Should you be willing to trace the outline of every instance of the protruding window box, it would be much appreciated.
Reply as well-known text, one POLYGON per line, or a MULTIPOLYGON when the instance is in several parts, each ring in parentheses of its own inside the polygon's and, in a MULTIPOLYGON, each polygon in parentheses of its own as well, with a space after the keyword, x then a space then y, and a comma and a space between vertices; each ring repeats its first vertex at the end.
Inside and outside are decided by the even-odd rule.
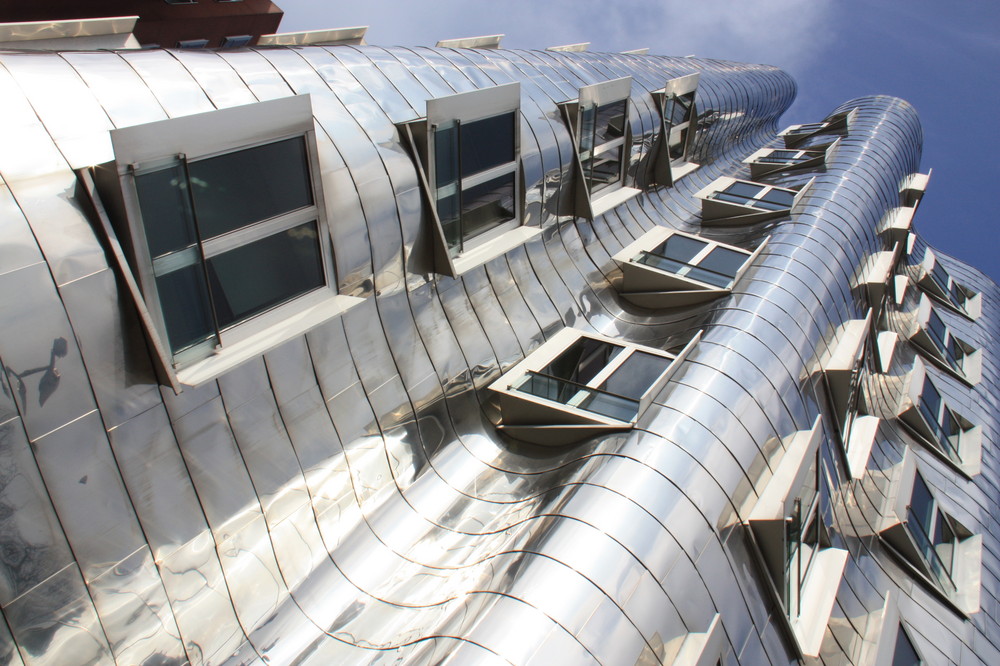
POLYGON ((436 43, 436 47, 441 48, 485 49, 490 50, 499 49, 504 34, 497 34, 463 38, 456 38, 440 40, 436 43))
POLYGON ((847 550, 830 547, 821 502, 823 494, 820 490, 821 476, 818 472, 817 451, 823 436, 821 420, 818 416, 810 430, 797 432, 790 440, 770 480, 759 496, 746 522, 749 528, 748 537, 770 579, 768 589, 785 612, 781 616, 787 619, 786 629, 801 656, 817 656, 832 610, 848 556, 847 550))
POLYGON ((855 108, 849 112, 838 113, 821 122, 793 125, 780 132, 778 136, 783 138, 786 149, 799 147, 815 137, 825 135, 846 135, 857 111, 855 108))
POLYGON ((518 83, 504 85, 427 100, 427 117, 397 125, 413 155, 428 205, 427 210, 431 228, 434 268, 440 274, 456 277, 526 242, 541 233, 538 227, 522 225, 522 177, 520 167, 520 88, 518 83))
POLYGON ((964 475, 970 478, 980 472, 982 440, 981 427, 973 424, 955 412, 947 405, 926 371, 924 364, 919 357, 914 359, 914 366, 907 378, 897 412, 899 421, 933 454, 964 475))
POLYGON ((892 481, 889 493, 889 507, 881 522, 879 533, 892 552, 933 592, 955 610, 965 615, 979 612, 980 606, 982 555, 982 536, 974 533, 953 517, 952 512, 938 500, 937 496, 920 471, 921 465, 913 449, 907 449, 892 481))
POLYGON ((654 178, 656 182, 665 185, 672 185, 681 178, 697 169, 699 165, 692 162, 690 156, 697 130, 697 114, 696 93, 700 75, 695 73, 669 80, 663 89, 652 92, 660 111, 660 130, 654 165, 654 178))
POLYGON ((629 95, 632 81, 631 76, 579 88, 579 99, 560 103, 564 118, 572 134, 575 148, 574 210, 575 216, 593 219, 639 194, 642 190, 625 186, 631 139, 629 95))
POLYGON ((916 209, 925 193, 933 170, 929 170, 927 174, 915 173, 909 174, 904 180, 900 188, 901 205, 905 207, 916 209))
POLYGON ((315 30, 264 35, 259 38, 258 45, 263 46, 291 46, 314 45, 364 45, 368 26, 315 30))
POLYGON ((661 227, 655 227, 612 257, 622 267, 622 282, 620 293, 624 298, 641 307, 655 309, 684 306, 708 301, 727 295, 764 248, 766 240, 753 253, 739 248, 661 227))
POLYGON ((798 191, 766 184, 726 177, 721 177, 694 195, 702 200, 702 225, 734 225, 751 224, 789 215, 793 208, 805 194, 813 181, 811 180, 798 191))
POLYGON ((897 245, 890 251, 882 251, 870 255, 858 274, 856 285, 863 289, 871 309, 876 312, 881 312, 881 307, 887 291, 901 249, 897 245))
POLYGON ((662 663, 677 666, 716 666, 720 661, 723 655, 724 649, 728 643, 722 626, 720 614, 716 613, 707 627, 704 631, 692 631, 683 636, 677 638, 663 646, 662 654, 658 654, 662 663))
POLYGON ((953 334, 952 330, 943 320, 932 304, 932 300, 924 292, 921 296, 910 332, 910 340, 927 359, 953 376, 971 386, 978 384, 981 379, 982 365, 982 350, 973 347, 953 334))
POLYGON ((338 295, 311 105, 308 95, 231 108, 113 130, 110 137, 116 160, 80 173, 110 247, 136 305, 162 378, 178 392, 182 386, 197 386, 343 312, 362 299, 338 295))
POLYGON ((540 444, 561 445, 604 433, 631 429, 699 339, 699 334, 677 355, 656 349, 567 328, 562 330, 488 387, 499 395, 502 422, 499 428, 516 439, 540 444))
POLYGON ((928 248, 918 270, 919 277, 917 283, 924 291, 945 305, 971 319, 977 319, 981 313, 981 294, 972 291, 954 280, 936 257, 932 249, 928 248))
POLYGON ((839 139, 825 146, 816 146, 806 149, 762 148, 742 161, 750 167, 751 178, 758 179, 774 173, 788 171, 794 169, 814 169, 823 167, 828 161, 839 143, 839 139))
POLYGON ((883 217, 878 226, 878 233, 889 238, 889 242, 896 244, 904 244, 908 239, 912 226, 914 216, 916 208, 901 206, 889 210, 883 217))
MULTIPOLYGON (((858 663, 870 664, 874 666, 920 666, 931 663, 924 660, 922 651, 908 630, 901 616, 899 590, 889 589, 886 594, 876 639, 862 649, 862 658, 858 663)), ((917 634, 923 642, 929 638, 917 634)))

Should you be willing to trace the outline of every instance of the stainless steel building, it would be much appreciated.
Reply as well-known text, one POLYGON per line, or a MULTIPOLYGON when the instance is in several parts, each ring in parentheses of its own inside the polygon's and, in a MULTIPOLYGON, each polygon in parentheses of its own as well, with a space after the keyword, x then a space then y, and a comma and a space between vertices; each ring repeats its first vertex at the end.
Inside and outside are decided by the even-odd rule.
POLYGON ((433 664, 1000 664, 1000 568, 996 356, 1000 290, 980 272, 926 246, 913 223, 929 177, 920 171, 921 128, 912 106, 888 96, 855 99, 808 125, 778 125, 796 90, 792 79, 772 67, 632 53, 500 50, 495 40, 461 40, 429 48, 378 48, 349 31, 270 39, 271 46, 217 50, 0 51, 0 664, 433 664))

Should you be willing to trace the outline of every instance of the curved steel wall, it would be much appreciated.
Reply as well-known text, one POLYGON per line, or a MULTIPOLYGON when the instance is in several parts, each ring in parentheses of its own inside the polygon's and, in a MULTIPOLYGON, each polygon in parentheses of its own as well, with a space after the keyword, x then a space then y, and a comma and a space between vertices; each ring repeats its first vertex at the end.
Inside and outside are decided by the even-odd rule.
MULTIPOLYGON (((667 644, 722 617, 725 663, 786 663, 794 660, 736 525, 736 499, 760 491, 774 463, 767 443, 809 427, 827 400, 807 372, 840 323, 865 314, 849 283, 866 256, 883 248, 874 228, 919 162, 920 128, 913 108, 896 99, 872 97, 845 104, 859 112, 849 134, 792 219, 707 234, 748 247, 770 234, 768 246, 730 298, 658 316, 622 305, 613 287, 613 254, 656 224, 698 232, 700 207, 692 195, 719 175, 745 174, 739 160, 774 137, 776 120, 795 95, 790 77, 769 67, 695 59, 605 54, 358 47, 305 47, 209 52, 0 53, 0 355, 5 371, 0 401, 0 663, 367 663, 371 662, 658 663, 667 644), (341 292, 366 298, 363 305, 195 390, 176 395, 156 384, 144 342, 80 196, 73 170, 112 159, 109 129, 295 94, 312 93, 341 292), (425 99, 508 82, 521 81, 522 148, 528 217, 542 226, 543 236, 454 280, 433 275, 419 243, 428 230, 414 167, 393 125, 423 115, 425 99), (673 347, 703 327, 703 339, 634 431, 565 449, 541 450, 499 438, 487 417, 495 409, 480 389, 565 325, 648 344, 673 347), (716 120, 697 137, 696 160, 705 165, 672 188, 651 190, 591 222, 551 214, 561 188, 570 186, 572 145, 556 106, 586 84, 632 75, 633 173, 658 129, 651 91, 695 70, 701 73, 697 103, 716 120)), ((970 483, 943 472, 933 478, 961 510, 961 522, 985 535, 982 610, 966 623, 946 614, 856 525, 879 510, 887 472, 901 457, 908 437, 884 423, 864 483, 848 482, 841 459, 824 443, 824 463, 834 480, 833 540, 851 554, 823 646, 824 663, 862 662, 887 590, 895 587, 925 611, 909 621, 940 650, 935 659, 1000 664, 996 619, 998 506, 995 465, 997 287, 980 273, 946 259, 952 275, 983 294, 983 315, 977 322, 948 318, 958 335, 985 348, 983 380, 974 390, 935 374, 947 400, 984 429, 983 473, 970 483)), ((901 369, 913 358, 904 348, 895 359, 901 369)))

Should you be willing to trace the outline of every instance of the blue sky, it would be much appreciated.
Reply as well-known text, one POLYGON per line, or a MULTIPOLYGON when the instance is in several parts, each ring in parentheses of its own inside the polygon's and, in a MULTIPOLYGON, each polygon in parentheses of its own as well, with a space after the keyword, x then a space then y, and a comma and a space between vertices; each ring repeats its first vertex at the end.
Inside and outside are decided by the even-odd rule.
POLYGON ((651 53, 697 56, 774 64, 788 71, 799 83, 798 99, 783 119, 784 124, 818 120, 844 101, 867 94, 889 94, 904 98, 916 107, 925 130, 921 171, 935 170, 915 221, 917 228, 931 244, 978 267, 1000 282, 995 221, 999 217, 983 194, 999 190, 1000 141, 997 120, 1000 101, 1000 4, 989 2, 943 2, 939 0, 771 0, 620 0, 613 2, 590 0, 438 0, 430 5, 409 0, 369 0, 353 3, 322 3, 311 0, 275 0, 286 13, 280 29, 286 31, 369 25, 368 42, 383 45, 433 45, 438 39, 504 33, 504 47, 535 48, 590 41, 592 51, 619 51, 649 46, 651 53))

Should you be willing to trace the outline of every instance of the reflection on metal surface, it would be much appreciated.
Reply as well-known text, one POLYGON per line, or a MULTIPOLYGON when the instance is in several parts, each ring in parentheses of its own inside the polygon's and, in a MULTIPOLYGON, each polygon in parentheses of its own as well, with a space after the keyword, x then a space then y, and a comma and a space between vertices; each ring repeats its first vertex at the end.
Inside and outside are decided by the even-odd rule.
POLYGON ((997 495, 998 290, 982 273, 927 248, 924 241, 878 233, 898 209, 913 205, 921 132, 913 107, 892 97, 868 97, 848 102, 825 119, 779 136, 777 119, 795 95, 792 79, 771 67, 644 54, 499 50, 498 39, 416 48, 368 47, 352 32, 353 45, 319 46, 307 34, 292 45, 201 52, 0 53, 0 444, 0 662, 7 663, 595 663, 785 664, 806 652, 831 665, 866 663, 903 625, 927 663, 999 661, 997 495), (156 305, 125 283, 133 246, 119 201, 102 201, 108 224, 97 218, 77 170, 114 159, 109 130, 305 93, 310 95, 336 288, 363 301, 302 334, 271 342, 205 384, 176 392, 158 376, 135 304, 156 305), (518 82, 519 218, 537 234, 453 278, 436 273, 427 198, 411 149, 396 128, 424 117, 427 100, 518 82), (575 444, 540 446, 504 434, 499 400, 486 388, 567 326, 610 340, 685 356, 642 402, 631 430, 604 431, 575 444), (935 454, 895 417, 919 354, 908 342, 923 294, 934 300, 951 336, 981 353, 978 383, 931 364, 924 371, 941 397, 981 439, 981 465, 957 468, 935 454), (631 140, 620 156, 622 186, 638 193, 593 216, 571 217, 577 148, 557 106, 584 88, 626 77, 631 140), (693 256, 670 269, 711 285, 712 295, 662 309, 625 300, 617 256, 650 233, 661 241, 674 231, 740 258, 724 275, 696 274, 693 256), (684 159, 700 166, 665 186, 651 184, 664 118, 655 94, 669 81, 697 74, 697 127, 684 159), (738 225, 702 226, 700 192, 719 178, 758 182, 795 200, 738 225), (911 459, 957 535, 935 538, 933 576, 891 516, 906 516, 904 459, 911 459), (745 525, 769 487, 801 499, 806 476, 815 486, 801 530, 785 530, 780 505, 771 529, 749 539, 745 525), (846 401, 831 395, 819 367, 845 344, 845 322, 866 321, 860 362, 846 401), (847 559, 843 567, 809 569, 789 597, 792 567, 760 565, 762 550, 784 565, 788 536, 847 559), (840 139, 823 160, 752 174, 744 159, 764 148, 803 151, 840 139), (822 415, 815 456, 798 466, 792 441, 822 415), (831 608, 831 581, 815 592, 816 572, 843 570, 831 608), (880 343, 899 339, 890 356, 880 343))

